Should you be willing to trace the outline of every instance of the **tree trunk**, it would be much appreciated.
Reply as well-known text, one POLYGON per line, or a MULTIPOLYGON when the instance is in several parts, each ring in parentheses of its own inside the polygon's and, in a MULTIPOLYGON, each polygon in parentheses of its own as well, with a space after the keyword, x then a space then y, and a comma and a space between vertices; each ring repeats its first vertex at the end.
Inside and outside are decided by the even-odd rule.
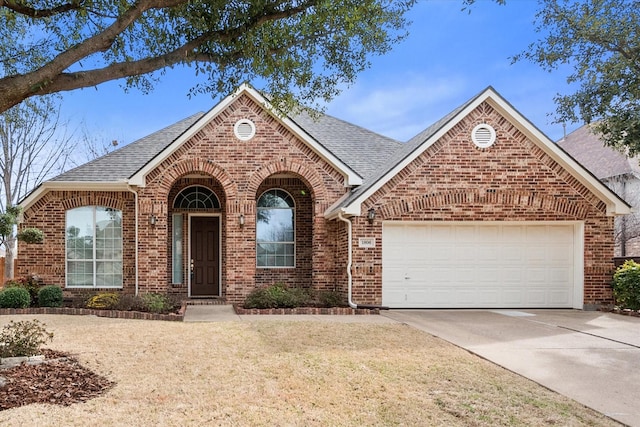
POLYGON ((16 239, 15 235, 10 235, 5 244, 5 265, 3 283, 14 278, 14 270, 15 248, 16 239))

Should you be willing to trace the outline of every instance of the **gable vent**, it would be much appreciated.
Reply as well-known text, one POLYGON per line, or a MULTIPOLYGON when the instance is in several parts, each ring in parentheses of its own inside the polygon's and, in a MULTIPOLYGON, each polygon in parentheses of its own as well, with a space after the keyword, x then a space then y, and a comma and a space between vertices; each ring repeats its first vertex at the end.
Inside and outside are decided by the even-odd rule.
POLYGON ((243 141, 251 140, 257 131, 253 122, 247 119, 240 119, 234 126, 234 133, 237 138, 243 141))
POLYGON ((496 139, 496 133, 494 128, 487 124, 479 124, 473 129, 472 134, 472 140, 475 145, 480 148, 487 148, 493 145, 496 139))

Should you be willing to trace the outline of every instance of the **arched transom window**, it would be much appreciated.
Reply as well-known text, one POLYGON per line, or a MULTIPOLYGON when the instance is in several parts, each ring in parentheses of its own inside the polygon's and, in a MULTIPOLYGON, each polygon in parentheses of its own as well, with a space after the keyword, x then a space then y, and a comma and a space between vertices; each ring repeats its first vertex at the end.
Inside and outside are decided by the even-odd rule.
POLYGON ((173 206, 176 209, 220 209, 220 204, 218 199, 216 196, 209 188, 201 186, 193 186, 183 189, 176 197, 173 206))
POLYGON ((257 218, 256 233, 257 247, 257 267, 295 267, 295 207, 293 198, 286 191, 279 189, 273 189, 267 191, 260 196, 257 203, 257 218))

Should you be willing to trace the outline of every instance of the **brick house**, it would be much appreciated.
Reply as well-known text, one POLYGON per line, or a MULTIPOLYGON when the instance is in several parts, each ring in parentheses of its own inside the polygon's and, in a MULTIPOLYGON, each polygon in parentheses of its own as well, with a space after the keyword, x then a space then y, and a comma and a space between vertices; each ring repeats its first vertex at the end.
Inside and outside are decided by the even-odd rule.
POLYGON ((590 125, 584 125, 567 135, 561 140, 557 144, 592 173, 608 187, 635 208, 633 214, 616 217, 614 223, 615 249, 615 257, 640 257, 640 213, 637 209, 640 205, 640 161, 637 157, 631 158, 619 151, 609 146, 605 146, 603 141, 592 131, 590 125))
POLYGON ((614 216, 630 213, 629 206, 539 131, 490 87, 404 144, 326 115, 314 119, 304 114, 284 117, 274 112, 266 98, 246 84, 205 114, 197 114, 44 183, 23 200, 23 227, 38 227, 46 233, 43 245, 20 245, 19 274, 37 273, 48 283, 63 285, 66 294, 88 289, 114 289, 124 293, 168 292, 190 298, 213 297, 239 304, 253 288, 274 283, 341 291, 353 306, 383 305, 390 307, 545 307, 590 308, 612 300, 609 282, 612 269, 614 216))

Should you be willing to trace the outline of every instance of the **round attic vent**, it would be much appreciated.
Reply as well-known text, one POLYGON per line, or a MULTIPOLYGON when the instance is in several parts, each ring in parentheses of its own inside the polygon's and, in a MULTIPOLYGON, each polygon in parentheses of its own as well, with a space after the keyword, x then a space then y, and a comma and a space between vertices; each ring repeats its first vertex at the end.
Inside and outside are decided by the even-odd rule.
POLYGON ((237 138, 243 141, 251 140, 257 131, 253 122, 247 119, 240 119, 234 126, 234 133, 237 138))
POLYGON ((472 131, 472 140, 475 145, 480 148, 487 148, 493 145, 496 139, 496 133, 494 128, 487 124, 478 124, 472 131))

